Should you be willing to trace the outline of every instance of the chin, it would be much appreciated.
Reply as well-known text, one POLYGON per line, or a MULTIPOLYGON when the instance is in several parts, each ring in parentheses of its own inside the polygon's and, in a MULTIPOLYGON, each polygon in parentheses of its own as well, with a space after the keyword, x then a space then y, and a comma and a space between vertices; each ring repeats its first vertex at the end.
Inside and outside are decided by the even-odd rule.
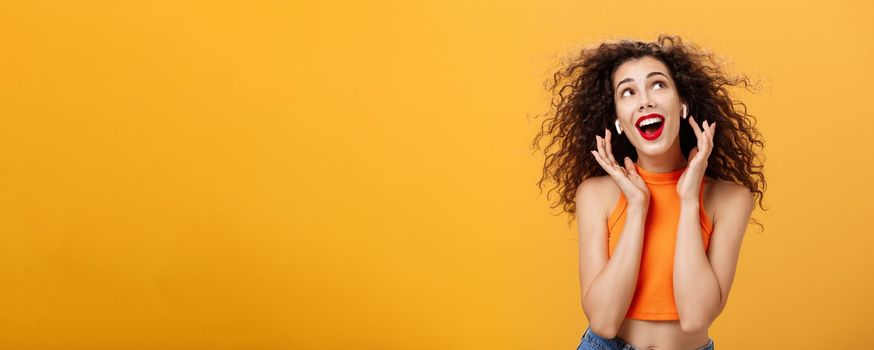
POLYGON ((639 154, 643 154, 649 156, 657 156, 666 153, 671 148, 671 144, 677 140, 677 135, 673 135, 673 137, 669 137, 670 133, 667 133, 662 135, 658 138, 652 141, 644 139, 641 136, 638 140, 638 145, 636 145, 636 149, 639 154))
POLYGON ((638 154, 643 154, 649 156, 657 156, 666 153, 668 148, 660 146, 647 145, 645 146, 637 149, 638 154))

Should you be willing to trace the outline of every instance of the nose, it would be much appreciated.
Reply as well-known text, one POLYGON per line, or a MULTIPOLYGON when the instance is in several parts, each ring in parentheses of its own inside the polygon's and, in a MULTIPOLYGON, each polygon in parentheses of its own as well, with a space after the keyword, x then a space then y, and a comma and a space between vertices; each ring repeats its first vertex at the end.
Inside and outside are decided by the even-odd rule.
POLYGON ((648 93, 643 93, 639 94, 640 98, 641 98, 640 103, 640 111, 642 111, 646 109, 647 108, 654 108, 655 106, 654 100, 650 97, 648 93))

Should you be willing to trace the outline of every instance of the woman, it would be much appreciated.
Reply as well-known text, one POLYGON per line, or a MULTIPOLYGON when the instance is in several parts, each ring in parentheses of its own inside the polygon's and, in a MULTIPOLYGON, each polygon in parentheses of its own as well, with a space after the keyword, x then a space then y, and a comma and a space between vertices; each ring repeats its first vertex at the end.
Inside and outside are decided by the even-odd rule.
POLYGON ((736 86, 751 87, 746 77, 729 79, 709 53, 682 42, 679 37, 662 35, 652 43, 624 40, 582 50, 582 54, 554 75, 555 116, 546 120, 535 140, 535 147, 542 136, 551 136, 541 182, 549 176, 556 182, 565 211, 578 220, 580 253, 579 264, 582 308, 589 322, 578 349, 714 349, 714 343, 707 330, 725 307, 734 276, 742 240, 757 198, 760 207, 766 183, 760 165, 754 164, 755 148, 765 146, 742 102, 731 100, 725 87, 736 86), (742 113, 735 110, 736 104, 744 106, 742 113), (555 152, 549 152, 553 145, 560 145, 555 152))

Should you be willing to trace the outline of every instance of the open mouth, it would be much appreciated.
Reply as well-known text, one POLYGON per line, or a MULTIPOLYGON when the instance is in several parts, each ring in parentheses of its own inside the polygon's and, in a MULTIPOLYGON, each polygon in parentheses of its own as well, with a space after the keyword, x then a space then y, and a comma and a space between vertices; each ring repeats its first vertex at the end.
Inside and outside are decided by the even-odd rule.
POLYGON ((636 124, 638 130, 643 138, 650 141, 657 139, 661 134, 663 130, 665 120, 663 116, 653 113, 640 118, 636 124))

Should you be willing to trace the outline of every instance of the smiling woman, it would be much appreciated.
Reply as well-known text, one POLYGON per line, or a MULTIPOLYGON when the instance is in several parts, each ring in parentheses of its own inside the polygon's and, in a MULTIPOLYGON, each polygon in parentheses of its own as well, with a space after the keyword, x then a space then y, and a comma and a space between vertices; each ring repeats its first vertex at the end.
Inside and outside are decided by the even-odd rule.
POLYGON ((620 40, 585 49, 555 74, 548 88, 555 93, 553 116, 548 117, 533 143, 536 148, 543 137, 549 136, 550 142, 544 149, 546 160, 539 186, 551 179, 560 195, 558 203, 579 226, 581 306, 589 322, 578 349, 714 349, 714 342, 707 329, 725 307, 736 268, 742 240, 757 198, 761 207, 766 181, 756 158, 764 144, 744 103, 730 99, 727 87, 751 87, 746 77, 728 78, 710 53, 683 42, 676 36, 660 35, 656 42, 620 40), (734 110, 736 105, 744 105, 744 111, 734 110))

